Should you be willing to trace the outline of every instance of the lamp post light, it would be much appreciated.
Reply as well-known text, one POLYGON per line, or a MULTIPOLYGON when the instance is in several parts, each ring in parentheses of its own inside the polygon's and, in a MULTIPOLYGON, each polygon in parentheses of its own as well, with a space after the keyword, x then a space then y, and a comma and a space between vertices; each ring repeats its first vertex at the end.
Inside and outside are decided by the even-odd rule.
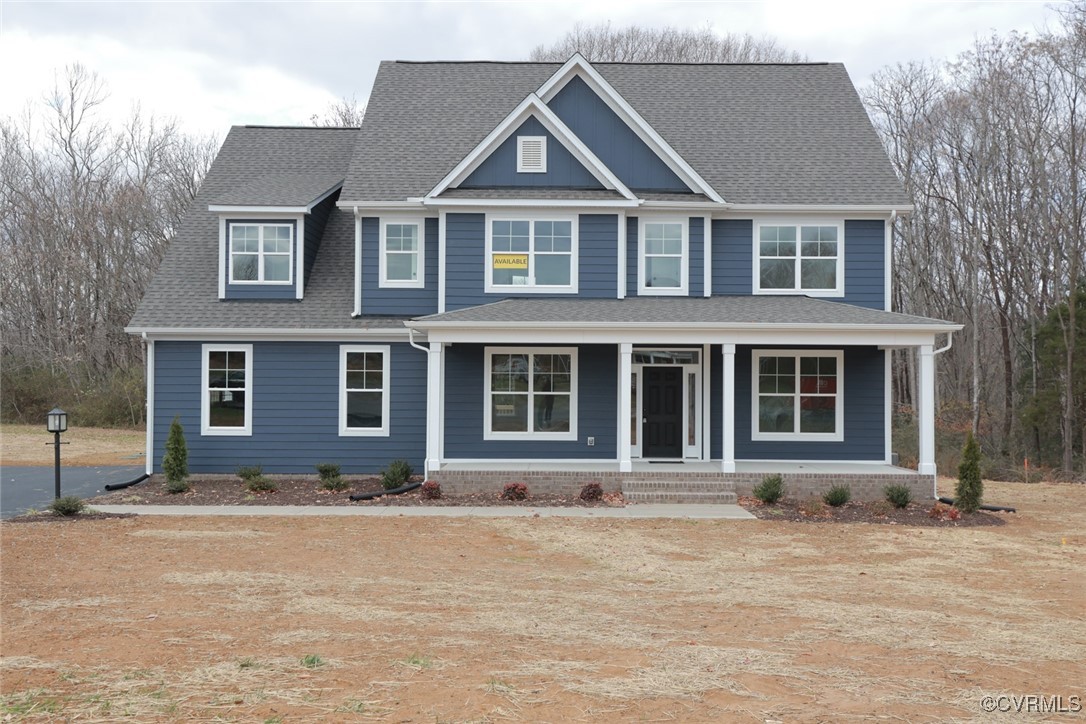
POLYGON ((68 443, 62 443, 60 439, 60 435, 67 430, 68 425, 67 420, 67 413, 57 407, 47 414, 47 430, 55 435, 54 443, 46 443, 53 444, 55 448, 55 499, 61 498, 61 477, 60 446, 68 443))

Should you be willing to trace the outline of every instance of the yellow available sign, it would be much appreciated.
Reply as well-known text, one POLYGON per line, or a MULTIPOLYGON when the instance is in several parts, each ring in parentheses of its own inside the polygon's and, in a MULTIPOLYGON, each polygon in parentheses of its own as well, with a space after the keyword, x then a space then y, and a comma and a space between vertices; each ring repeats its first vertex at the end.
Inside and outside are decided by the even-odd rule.
POLYGON ((528 256, 523 254, 495 254, 493 258, 493 269, 528 269, 528 256))

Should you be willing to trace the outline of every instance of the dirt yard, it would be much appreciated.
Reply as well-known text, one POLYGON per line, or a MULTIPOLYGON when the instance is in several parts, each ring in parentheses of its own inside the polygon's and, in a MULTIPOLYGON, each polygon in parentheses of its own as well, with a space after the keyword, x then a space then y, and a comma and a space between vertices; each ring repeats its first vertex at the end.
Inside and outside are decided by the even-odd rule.
POLYGON ((1019 506, 1004 526, 959 529, 774 521, 655 521, 416 518, 138 518, 2 525, 2 651, 0 716, 28 720, 398 721, 828 721, 873 717, 915 721, 1019 721, 1020 714, 983 711, 984 696, 1019 695, 1083 696, 1086 679, 1086 486, 988 484, 989 501, 1019 506))
MULTIPOLYGON (((144 430, 91 428, 71 428, 60 437, 67 445, 62 446, 62 463, 66 466, 143 465, 145 446, 144 430)), ((53 436, 46 431, 44 422, 39 426, 4 424, 0 426, 0 466, 53 466, 54 459, 53 436)))

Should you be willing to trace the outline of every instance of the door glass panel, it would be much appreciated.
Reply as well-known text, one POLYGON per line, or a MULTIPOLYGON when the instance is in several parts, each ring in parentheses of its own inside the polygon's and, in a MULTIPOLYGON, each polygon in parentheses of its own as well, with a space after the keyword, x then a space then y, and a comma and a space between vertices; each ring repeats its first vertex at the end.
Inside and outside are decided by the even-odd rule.
POLYGON ((695 374, 691 373, 687 375, 688 383, 688 392, 687 396, 688 412, 688 438, 687 443, 690 447, 696 445, 697 437, 697 425, 696 412, 697 408, 696 399, 696 379, 695 374))
POLYGON ((642 412, 638 409, 638 377, 635 373, 631 379, 631 386, 630 390, 631 398, 631 445, 636 446, 638 443, 639 420, 642 412))

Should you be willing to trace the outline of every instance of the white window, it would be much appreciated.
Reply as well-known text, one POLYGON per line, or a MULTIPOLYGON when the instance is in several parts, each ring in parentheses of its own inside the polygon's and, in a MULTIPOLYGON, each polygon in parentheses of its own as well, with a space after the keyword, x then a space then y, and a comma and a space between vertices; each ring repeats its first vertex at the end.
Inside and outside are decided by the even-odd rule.
POLYGON ((564 293, 577 291, 577 234, 575 218, 539 218, 531 219, 490 217, 487 226, 487 263, 486 292, 504 291, 564 293))
POLYGON ((485 355, 485 416, 484 439, 534 439, 577 440, 577 350, 570 348, 487 348, 485 355))
POLYGON ((248 345, 203 344, 202 349, 201 434, 206 435, 252 435, 252 368, 253 346, 248 345))
POLYGON ((402 220, 382 219, 380 238, 380 276, 379 283, 381 287, 416 288, 424 288, 424 220, 402 220))
POLYGON ((293 224, 275 223, 230 223, 229 227, 230 245, 230 283, 292 284, 292 256, 294 228, 293 224))
POLYGON ((340 435, 351 436, 389 436, 390 390, 390 347, 386 345, 345 345, 340 347, 340 372, 339 423, 340 435))
POLYGON ((547 136, 517 136, 517 173, 547 173, 547 136))
POLYGON ((640 222, 639 265, 638 295, 686 295, 688 287, 688 227, 686 219, 658 219, 641 217, 640 222))
POLYGON ((752 352, 752 440, 790 440, 843 441, 843 351, 816 351, 765 350, 752 352))
POLYGON ((843 296, 843 230, 840 224, 813 223, 809 224, 760 224, 755 227, 755 248, 754 289, 756 293, 800 293, 816 296, 843 296))

